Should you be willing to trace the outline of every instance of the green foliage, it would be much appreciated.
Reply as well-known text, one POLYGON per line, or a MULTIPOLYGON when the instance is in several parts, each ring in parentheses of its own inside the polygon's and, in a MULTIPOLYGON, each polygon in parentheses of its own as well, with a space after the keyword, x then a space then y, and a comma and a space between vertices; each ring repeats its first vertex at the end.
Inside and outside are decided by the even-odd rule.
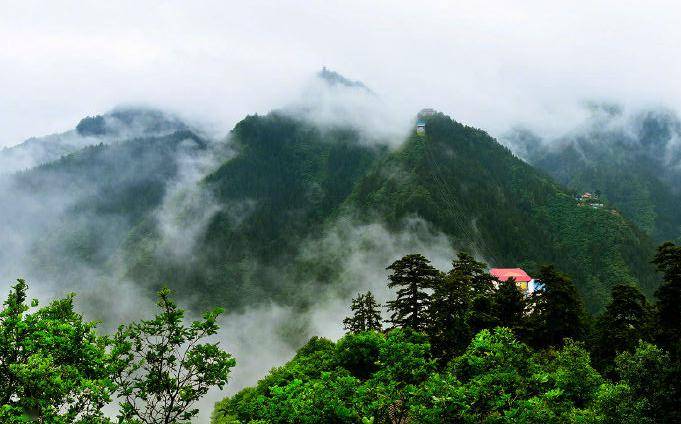
MULTIPOLYGON (((321 288, 342 279, 342 253, 301 251, 302 242, 314 242, 337 223, 347 219, 386 223, 390 231, 402 229, 406 220, 419 216, 433 229, 447 235, 455 248, 472 250, 502 266, 523 265, 532 275, 541 263, 553 263, 573 277, 588 309, 596 312, 607 303, 610 290, 616 284, 638 285, 650 296, 657 285, 653 267, 645 260, 654 249, 649 239, 626 220, 607 211, 577 207, 571 194, 545 175, 515 157, 483 131, 460 124, 443 115, 427 116, 427 135, 409 137, 398 150, 388 150, 395 140, 386 140, 384 145, 367 144, 356 129, 339 127, 322 129, 278 111, 264 116, 248 116, 236 125, 229 138, 233 153, 198 184, 215 198, 218 210, 198 236, 190 263, 158 253, 163 234, 155 214, 178 170, 178 157, 190 157, 206 148, 206 141, 185 129, 164 137, 147 137, 111 145, 89 147, 63 159, 18 175, 15 183, 20 190, 46 196, 70 192, 82 193, 63 219, 45 229, 46 237, 36 245, 36 272, 65 281, 81 277, 68 271, 73 260, 82 260, 107 275, 122 257, 126 278, 154 289, 171 280, 175 289, 197 288, 210 295, 198 300, 200 308, 215 300, 230 307, 243 307, 269 299, 305 308, 321 288)), ((490 325, 492 305, 485 298, 472 300, 478 313, 471 317, 474 331, 490 325)), ((162 130, 179 125, 150 115, 151 127, 162 130)), ((135 119, 132 112, 114 116, 123 123, 135 119)))
POLYGON ((172 299, 170 290, 162 289, 158 295, 159 314, 153 320, 145 320, 120 327, 114 338, 115 346, 113 350, 115 361, 122 366, 115 379, 118 386, 117 393, 122 399, 119 422, 166 423, 187 422, 200 411, 193 406, 213 387, 222 388, 227 382, 230 370, 237 363, 230 355, 219 347, 219 343, 208 343, 205 339, 216 334, 219 327, 216 321, 222 310, 218 309, 204 314, 203 320, 195 321, 189 326, 184 325, 184 310, 180 309, 172 299))
MULTIPOLYGON (((533 423, 584 423, 651 422, 647 399, 642 397, 624 381, 620 383, 607 382, 591 365, 588 352, 579 343, 569 342, 560 350, 541 357, 533 353, 527 345, 517 341, 509 329, 499 328, 492 330, 483 330, 476 336, 463 354, 452 361, 448 369, 438 372, 429 356, 429 346, 425 337, 411 330, 394 329, 385 336, 377 334, 347 334, 335 351, 343 356, 349 352, 340 344, 356 346, 363 339, 382 340, 377 367, 363 380, 348 375, 344 366, 333 365, 324 372, 298 373, 296 378, 276 385, 268 384, 246 389, 218 404, 213 415, 213 423, 260 422, 291 422, 320 423, 324 422, 373 423, 471 423, 475 422, 496 423, 528 422, 533 423)), ((281 368, 296 368, 303 355, 300 351, 295 359, 281 368)), ((319 351, 313 349, 306 352, 312 355, 319 351)), ((372 350, 367 354, 373 358, 376 352, 372 350)), ((272 374, 260 382, 270 380, 272 374)))
POLYGON ((76 126, 76 130, 80 135, 85 136, 97 136, 105 134, 106 132, 105 118, 100 115, 95 116, 83 118, 76 126))
POLYGON ((652 344, 642 342, 633 353, 623 352, 616 359, 617 371, 622 381, 630 388, 633 398, 640 399, 644 402, 643 409, 647 417, 656 417, 660 422, 671 423, 681 421, 681 401, 678 395, 681 386, 679 378, 678 364, 671 361, 668 354, 652 344))
POLYGON ((497 289, 492 296, 493 311, 496 324, 502 327, 506 327, 511 329, 517 334, 523 334, 525 331, 524 318, 527 311, 527 299, 524 293, 521 292, 513 278, 511 278, 504 282, 500 282, 497 289))
POLYGON ((335 343, 322 339, 312 339, 288 364, 273 370, 253 388, 247 388, 218 404, 213 416, 213 423, 260 422, 453 423, 626 423, 679 422, 679 367, 667 353, 653 345, 639 341, 649 330, 649 308, 642 294, 630 286, 615 286, 610 304, 599 318, 594 337, 589 338, 590 328, 578 294, 570 279, 550 266, 542 267, 540 288, 532 294, 529 305, 512 280, 497 285, 485 271, 486 267, 465 253, 453 261, 452 269, 442 278, 421 255, 409 255, 395 262, 388 286, 424 291, 418 307, 428 312, 426 332, 415 331, 408 319, 384 334, 374 332, 350 333, 335 343), (474 299, 487 301, 492 306, 487 326, 471 338, 473 317, 480 312, 474 299), (583 341, 574 341, 573 337, 596 341, 593 347, 603 368, 610 371, 604 376, 593 366, 590 353, 583 341), (522 337, 532 342, 533 348, 519 340, 510 328, 494 327, 493 322, 507 322, 520 331, 522 337), (608 355, 602 355, 608 340, 612 341, 608 355), (458 351, 447 345, 466 344, 458 351), (420 272, 424 265, 430 269, 427 273, 420 272), (623 351, 615 358, 609 353, 623 351))
POLYGON ((681 197, 677 189, 680 176, 677 158, 667 153, 672 148, 679 126, 678 118, 666 112, 653 110, 640 113, 624 126, 621 112, 603 114, 599 111, 584 132, 580 129, 572 132, 558 141, 542 142, 534 135, 526 131, 518 131, 510 136, 516 144, 523 145, 526 158, 534 165, 548 173, 559 182, 580 193, 601 191, 601 201, 606 203, 606 207, 614 207, 658 242, 678 239, 681 235, 681 215, 677 214, 681 206, 681 197))
POLYGON ((604 380, 600 374, 592 367, 589 352, 585 349, 583 345, 568 339, 562 349, 556 353, 555 358, 550 365, 551 373, 551 377, 554 382, 556 388, 561 391, 561 399, 566 400, 577 407, 583 407, 595 396, 596 392, 604 380))
POLYGON ((385 339, 378 333, 374 331, 361 332, 341 338, 337 343, 335 356, 337 357, 339 365, 350 372, 354 376, 360 379, 365 380, 378 369, 379 359, 379 355, 385 344, 385 339))
MULTIPOLYGON (((469 320, 471 315, 471 303, 474 296, 473 281, 473 271, 461 262, 454 260, 452 269, 442 278, 436 284, 430 297, 428 310, 429 318, 427 332, 431 340, 433 353, 445 364, 452 358, 463 351, 469 342, 472 336, 469 320)), ((469 260, 466 255, 464 261, 469 260)))
POLYGON ((86 321, 73 308, 73 295, 54 301, 48 305, 37 309, 37 300, 27 304, 27 284, 19 279, 4 303, 0 316, 0 420, 4 423, 16 423, 34 421, 49 423, 102 423, 107 421, 101 408, 111 400, 111 395, 115 387, 111 378, 115 369, 107 351, 107 339, 95 334, 95 323, 86 321))

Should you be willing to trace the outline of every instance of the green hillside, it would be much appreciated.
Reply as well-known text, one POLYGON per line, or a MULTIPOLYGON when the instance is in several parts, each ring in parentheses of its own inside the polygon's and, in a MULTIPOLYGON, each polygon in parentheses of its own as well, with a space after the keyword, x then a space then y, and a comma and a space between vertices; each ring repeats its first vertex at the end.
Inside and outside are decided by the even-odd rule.
POLYGON ((678 188, 681 180, 678 140, 681 133, 681 122, 675 114, 667 111, 654 110, 644 111, 629 117, 623 117, 620 109, 609 110, 605 116, 598 115, 586 124, 584 129, 577 130, 557 140, 543 140, 527 130, 516 131, 506 136, 506 142, 524 151, 527 158, 534 166, 544 170, 562 184, 577 192, 593 192, 598 190, 606 203, 616 208, 656 241, 677 240, 681 237, 681 193, 678 188))
POLYGON ((391 230, 400 230, 405 219, 418 215, 450 238, 454 247, 472 250, 495 266, 522 266, 532 273, 543 263, 554 263, 563 271, 573 276, 589 308, 597 310, 607 301, 610 288, 619 283, 639 284, 650 295, 658 282, 648 261, 655 249, 649 238, 620 216, 609 211, 581 207, 548 176, 520 160, 481 130, 464 126, 441 114, 428 119, 426 136, 413 134, 398 151, 364 145, 356 132, 347 129, 321 130, 301 121, 275 112, 266 116, 250 116, 238 124, 231 135, 237 154, 205 178, 204 185, 213 191, 221 206, 197 248, 197 262, 188 268, 147 254, 139 255, 131 275, 154 286, 179 274, 182 281, 211 293, 211 299, 237 306, 270 299, 303 305, 320 289, 319 284, 334 284, 334 258, 321 251, 314 261, 299 258, 301 242, 321 236, 339 217, 350 216, 369 222, 385 222, 391 230))
POLYGON ((493 265, 506 267, 521 266, 534 273, 541 263, 555 263, 558 267, 574 277, 589 307, 598 308, 605 302, 610 288, 617 283, 638 281, 646 292, 651 293, 656 283, 651 267, 647 262, 654 249, 650 240, 622 217, 608 211, 579 207, 572 197, 546 175, 513 156, 509 150, 497 143, 483 131, 462 125, 443 115, 428 118, 426 136, 413 135, 401 149, 391 154, 360 182, 353 192, 350 205, 369 211, 378 211, 382 218, 395 225, 404 217, 414 214, 421 216, 452 238, 455 246, 476 251, 493 265))
POLYGON ((325 223, 334 216, 357 182, 377 159, 385 154, 387 148, 370 146, 361 143, 357 132, 351 129, 337 129, 322 131, 311 125, 278 113, 265 116, 249 116, 235 126, 230 138, 236 155, 207 176, 201 185, 213 192, 221 207, 201 237, 195 253, 196 263, 189 267, 154 255, 153 229, 142 235, 136 235, 131 254, 131 278, 155 286, 164 281, 176 281, 180 275, 180 286, 191 284, 212 294, 198 300, 213 302, 217 300, 234 308, 273 299, 285 303, 306 304, 320 288, 307 285, 313 279, 320 284, 334 282, 332 264, 320 261, 313 264, 300 262, 298 252, 303 241, 321 234, 325 223))
POLYGON ((650 295, 658 282, 648 261, 654 251, 652 241, 623 217, 610 211, 579 207, 571 196, 548 176, 519 159, 483 131, 460 124, 441 114, 428 117, 426 135, 411 134, 398 150, 386 147, 396 142, 368 143, 356 129, 345 127, 321 128, 281 112, 274 112, 264 116, 249 116, 236 125, 229 138, 230 154, 203 177, 183 188, 184 204, 172 215, 176 226, 191 228, 205 211, 207 224, 170 242, 164 239, 160 209, 179 171, 180 162, 206 150, 206 141, 186 130, 164 137, 150 137, 88 148, 60 160, 14 176, 15 186, 28 200, 37 194, 42 199, 69 197, 64 210, 44 224, 31 249, 33 267, 44 277, 58 275, 60 281, 77 277, 82 263, 104 275, 110 273, 153 290, 169 282, 177 289, 190 293, 198 306, 221 304, 235 309, 271 300, 304 308, 338 280, 340 252, 302 250, 324 236, 341 219, 350 222, 385 224, 390 231, 404 230, 404 223, 415 216, 427 221, 433 231, 446 235, 454 248, 471 250, 493 266, 510 267, 520 266, 534 274, 543 263, 552 263, 573 277, 589 308, 595 311, 607 302, 609 289, 617 283, 639 284, 650 295), (168 253, 168 248, 186 250, 181 257, 168 253))

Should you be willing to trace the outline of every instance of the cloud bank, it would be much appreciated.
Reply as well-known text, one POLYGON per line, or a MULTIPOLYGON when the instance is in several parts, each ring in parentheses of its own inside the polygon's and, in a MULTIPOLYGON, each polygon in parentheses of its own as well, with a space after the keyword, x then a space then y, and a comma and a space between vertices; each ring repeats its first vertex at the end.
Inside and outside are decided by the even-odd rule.
POLYGON ((362 2, 333 0, 313 4, 297 0, 228 3, 212 0, 195 4, 177 1, 117 2, 115 6, 99 2, 83 3, 66 0, 49 2, 6 0, 0 18, 0 93, 0 146, 13 145, 33 135, 60 132, 72 126, 79 118, 121 103, 145 103, 170 108, 185 116, 211 122, 222 135, 247 113, 266 113, 274 105, 281 105, 306 84, 309 73, 325 65, 366 83, 390 105, 411 115, 423 107, 430 106, 497 135, 519 122, 548 131, 562 132, 584 117, 579 102, 591 99, 615 100, 628 105, 662 105, 678 110, 681 97, 681 56, 676 53, 681 39, 681 6, 675 1, 656 0, 644 4, 610 0, 598 2, 579 1, 561 5, 538 1, 478 2, 427 1, 417 4, 405 1, 362 2))

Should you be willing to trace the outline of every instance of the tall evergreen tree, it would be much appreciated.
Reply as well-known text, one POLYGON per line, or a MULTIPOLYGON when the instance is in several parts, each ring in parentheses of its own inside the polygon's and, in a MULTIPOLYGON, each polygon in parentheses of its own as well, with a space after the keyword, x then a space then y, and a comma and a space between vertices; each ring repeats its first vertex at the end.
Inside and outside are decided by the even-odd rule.
POLYGON ((539 274, 540 288, 533 293, 530 306, 532 310, 529 322, 531 333, 530 337, 533 344, 539 347, 557 346, 561 344, 564 338, 583 339, 587 329, 586 314, 576 289, 570 278, 556 270, 552 265, 542 267, 539 274))
POLYGON ((452 268, 451 273, 458 273, 466 277, 470 288, 475 295, 490 295, 494 289, 494 278, 489 273, 486 264, 475 260, 473 256, 463 250, 457 254, 457 259, 452 262, 452 268))
POLYGON ((515 279, 511 278, 506 281, 500 282, 493 295, 493 309, 496 322, 496 325, 512 329, 517 335, 522 335, 524 318, 527 306, 527 301, 526 297, 517 286, 515 279))
POLYGON ((442 365, 446 364, 454 357, 464 351, 471 339, 472 334, 469 322, 472 293, 470 286, 470 279, 459 269, 454 269, 442 278, 434 288, 428 312, 429 317, 427 333, 430 339, 432 352, 442 365))
POLYGON ((658 343, 671 351, 672 355, 677 358, 681 357, 681 247, 667 241, 659 247, 653 262, 659 271, 663 273, 663 283, 658 289, 655 294, 657 301, 656 307, 657 311, 657 317, 658 343))
POLYGON ((632 351, 639 345, 639 341, 650 341, 650 329, 651 310, 645 297, 638 288, 627 285, 618 285, 612 288, 612 300, 605 310, 598 318, 595 325, 593 356, 596 363, 603 369, 610 371, 614 365, 613 361, 618 353, 626 351, 632 351))
POLYGON ((494 320, 492 296, 494 289, 494 278, 489 274, 486 264, 475 260, 473 256, 463 250, 457 254, 457 258, 452 263, 452 269, 449 275, 458 275, 465 280, 465 285, 468 289, 469 295, 469 305, 468 324, 473 334, 485 328, 491 328, 495 326, 495 320, 494 320))
POLYGON ((428 318, 427 312, 429 296, 427 291, 433 288, 441 277, 441 273, 430 265, 430 260, 419 254, 410 254, 396 261, 386 269, 390 270, 388 288, 397 288, 397 298, 387 303, 391 316, 389 322, 398 327, 407 327, 417 331, 423 331, 427 328, 428 318))
POLYGON ((368 331, 382 331, 382 320, 380 310, 380 306, 376 301, 370 290, 365 293, 359 293, 352 301, 352 315, 343 320, 344 327, 348 332, 357 333, 368 331))

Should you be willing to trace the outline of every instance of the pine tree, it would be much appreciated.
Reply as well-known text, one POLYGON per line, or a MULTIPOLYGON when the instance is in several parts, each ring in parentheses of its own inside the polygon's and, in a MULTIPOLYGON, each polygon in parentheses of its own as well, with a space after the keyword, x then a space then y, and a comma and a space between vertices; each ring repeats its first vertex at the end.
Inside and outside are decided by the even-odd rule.
POLYGON ((637 287, 625 285, 616 285, 612 290, 612 300, 605 310, 598 318, 595 327, 593 356, 599 367, 608 371, 614 366, 613 362, 617 354, 626 351, 632 352, 638 346, 640 341, 650 341, 650 326, 651 310, 644 296, 637 287))
POLYGON ((506 281, 499 283, 493 295, 493 309, 495 317, 496 325, 512 329, 517 335, 522 334, 524 316, 527 306, 527 301, 525 296, 517 286, 515 279, 511 278, 506 281))
POLYGON ((364 297, 365 325, 366 329, 365 331, 382 331, 382 318, 380 310, 381 305, 377 302, 371 291, 367 291, 364 297))
POLYGON ((532 310, 529 321, 531 336, 531 340, 535 346, 540 347, 557 346, 561 344, 564 338, 582 339, 586 332, 586 314, 580 298, 574 285, 568 276, 556 271, 552 265, 542 267, 539 274, 540 288, 533 293, 530 306, 532 310))
POLYGON ((656 298, 658 341, 660 345, 670 350, 675 357, 681 357, 681 247, 669 242, 660 245, 653 261, 659 271, 663 273, 663 283, 655 293, 656 298))
POLYGON ((429 317, 427 331, 431 344, 431 350, 441 365, 447 364, 452 358, 463 352, 471 340, 472 334, 469 322, 472 293, 470 286, 470 279, 459 269, 454 269, 442 278, 434 288, 428 312, 429 317))
POLYGON ((475 260, 469 253, 462 251, 457 254, 457 259, 452 262, 452 269, 449 273, 457 272, 461 275, 465 276, 469 281, 469 285, 475 296, 476 295, 491 295, 494 289, 494 278, 489 274, 486 264, 475 260))
POLYGON ((382 331, 382 320, 380 310, 380 306, 376 301, 372 293, 368 290, 365 294, 359 293, 352 301, 351 309, 353 314, 343 320, 344 327, 348 332, 357 333, 368 331, 382 331))
POLYGON ((417 331, 423 331, 427 328, 428 316, 428 290, 432 289, 441 277, 441 273, 430 265, 430 261, 420 254, 410 254, 396 261, 386 269, 393 271, 389 277, 388 288, 397 288, 397 298, 387 303, 389 309, 392 313, 389 322, 397 327, 407 327, 417 331))

